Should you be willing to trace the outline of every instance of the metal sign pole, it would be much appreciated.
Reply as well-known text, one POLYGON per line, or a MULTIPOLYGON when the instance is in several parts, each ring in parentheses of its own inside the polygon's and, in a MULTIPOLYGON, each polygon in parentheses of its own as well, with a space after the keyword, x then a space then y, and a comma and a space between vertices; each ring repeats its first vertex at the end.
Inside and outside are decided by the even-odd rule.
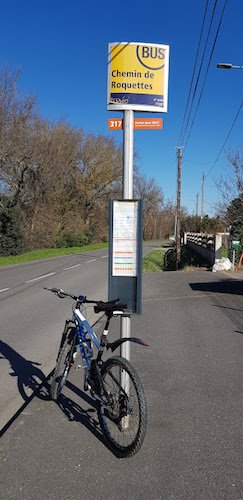
MULTIPOLYGON (((134 120, 134 110, 125 110, 123 113, 123 199, 133 199, 133 156, 134 134, 133 124, 134 120)), ((131 336, 131 319, 129 315, 127 316, 121 316, 121 336, 122 338, 131 336)), ((121 355, 126 359, 130 360, 130 342, 124 342, 121 346, 121 355)))
POLYGON ((134 132, 133 126, 134 110, 127 110, 123 112, 124 116, 123 137, 123 199, 133 199, 133 154, 134 132))

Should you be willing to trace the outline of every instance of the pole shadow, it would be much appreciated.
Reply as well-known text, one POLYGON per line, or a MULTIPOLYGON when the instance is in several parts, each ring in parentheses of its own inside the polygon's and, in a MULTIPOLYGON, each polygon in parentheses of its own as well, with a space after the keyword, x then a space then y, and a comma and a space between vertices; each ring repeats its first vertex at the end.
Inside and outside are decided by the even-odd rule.
POLYGON ((197 291, 217 293, 227 294, 242 295, 243 295, 243 280, 236 280, 232 279, 234 280, 223 280, 219 281, 195 283, 191 283, 189 284, 193 291, 197 291))
POLYGON ((235 307, 230 307, 222 305, 215 304, 214 307, 222 308, 223 309, 227 309, 233 311, 239 312, 243 312, 243 309, 233 308, 235 307))
POLYGON ((39 367, 41 364, 37 362, 28 360, 22 356, 7 344, 0 340, 0 359, 5 359, 9 361, 11 372, 8 373, 12 377, 16 377, 17 381, 17 386, 20 394, 24 401, 26 401, 31 398, 33 394, 37 395, 41 399, 50 399, 48 387, 47 380, 45 375, 39 367))

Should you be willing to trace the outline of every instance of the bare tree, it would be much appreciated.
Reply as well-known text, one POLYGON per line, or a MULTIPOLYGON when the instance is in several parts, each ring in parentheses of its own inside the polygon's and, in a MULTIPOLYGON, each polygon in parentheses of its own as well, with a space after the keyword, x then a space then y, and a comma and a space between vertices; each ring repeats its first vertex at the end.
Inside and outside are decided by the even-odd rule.
POLYGON ((218 190, 222 198, 221 210, 225 211, 232 200, 239 197, 243 192, 243 149, 241 148, 237 151, 233 152, 229 152, 227 156, 228 162, 228 166, 215 182, 218 190))
POLYGON ((35 124, 35 139, 32 160, 32 167, 25 179, 25 187, 26 193, 25 202, 22 208, 25 214, 25 228, 26 240, 29 246, 36 246, 39 240, 46 241, 46 246, 54 245, 60 235, 64 232, 72 232, 74 226, 78 232, 83 232, 83 227, 77 191, 79 171, 78 167, 80 151, 80 142, 83 134, 82 130, 74 130, 64 122, 59 122, 53 126, 42 120, 38 119, 35 124))
POLYGON ((95 216, 104 203, 107 205, 108 198, 114 196, 121 188, 122 162, 122 152, 121 147, 116 145, 112 137, 96 136, 91 134, 83 138, 81 146, 79 170, 80 168, 79 184, 78 188, 80 197, 82 201, 83 211, 83 217, 86 227, 89 228, 92 224, 96 226, 104 224, 108 227, 106 221, 98 219, 95 216))
POLYGON ((146 176, 137 174, 135 178, 135 196, 142 199, 143 201, 144 233, 144 239, 153 239, 157 237, 158 233, 160 233, 160 215, 163 204, 164 198, 162 190, 156 182, 154 178, 147 178, 146 176))
POLYGON ((8 68, 3 68, 0 72, 0 187, 4 190, 11 193, 13 197, 13 201, 16 205, 19 199, 20 193, 23 187, 26 173, 30 167, 30 160, 33 147, 31 135, 29 133, 29 129, 32 125, 35 115, 35 98, 30 96, 24 97, 19 97, 17 89, 17 83, 20 73, 18 70, 12 71, 8 68))
MULTIPOLYGON (((0 71, 0 191, 8 197, 11 205, 19 211, 24 236, 25 248, 32 248, 55 245, 58 239, 67 233, 81 234, 86 233, 93 241, 107 238, 108 221, 107 212, 109 198, 121 197, 122 179, 122 148, 110 137, 92 134, 87 135, 81 130, 75 129, 62 120, 53 124, 37 115, 35 98, 30 96, 21 96, 18 92, 17 85, 20 72, 5 68, 0 71)), ((160 237, 163 231, 163 205, 164 199, 162 190, 153 179, 140 175, 135 166, 135 196, 143 199, 144 207, 144 232, 146 238, 160 237)))

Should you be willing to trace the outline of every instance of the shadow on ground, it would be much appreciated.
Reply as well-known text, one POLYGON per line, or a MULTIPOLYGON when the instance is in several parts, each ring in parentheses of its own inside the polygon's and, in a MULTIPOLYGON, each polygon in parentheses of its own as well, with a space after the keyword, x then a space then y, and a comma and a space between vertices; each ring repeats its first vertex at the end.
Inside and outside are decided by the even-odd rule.
POLYGON ((16 381, 19 392, 24 401, 28 400, 35 394, 42 399, 50 399, 49 395, 47 390, 39 390, 41 385, 42 386, 46 384, 46 376, 39 367, 41 364, 35 361, 31 361, 26 359, 4 342, 0 340, 0 359, 5 359, 9 361, 10 366, 10 370, 9 375, 12 377, 16 377, 16 381))
POLYGON ((230 294, 243 295, 243 281, 239 280, 224 280, 220 281, 210 282, 201 283, 203 282, 197 283, 191 283, 189 284, 192 289, 192 290, 197 291, 208 292, 217 293, 230 294))

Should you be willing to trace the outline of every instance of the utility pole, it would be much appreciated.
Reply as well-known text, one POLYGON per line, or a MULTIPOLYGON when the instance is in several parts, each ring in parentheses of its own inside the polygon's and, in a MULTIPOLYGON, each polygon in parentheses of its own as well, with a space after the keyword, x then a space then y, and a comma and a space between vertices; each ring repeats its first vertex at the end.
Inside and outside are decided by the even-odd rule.
POLYGON ((197 193, 196 196, 196 217, 198 217, 198 207, 199 193, 197 193))
POLYGON ((203 172, 202 179, 202 193, 201 197, 202 195, 201 202, 201 221, 203 220, 204 212, 204 188, 205 176, 203 172))
POLYGON ((178 161, 177 180, 177 198, 176 219, 176 270, 180 269, 179 268, 180 263, 181 259, 180 236, 180 227, 181 205, 181 181, 182 159, 182 149, 178 147, 177 154, 178 161))

